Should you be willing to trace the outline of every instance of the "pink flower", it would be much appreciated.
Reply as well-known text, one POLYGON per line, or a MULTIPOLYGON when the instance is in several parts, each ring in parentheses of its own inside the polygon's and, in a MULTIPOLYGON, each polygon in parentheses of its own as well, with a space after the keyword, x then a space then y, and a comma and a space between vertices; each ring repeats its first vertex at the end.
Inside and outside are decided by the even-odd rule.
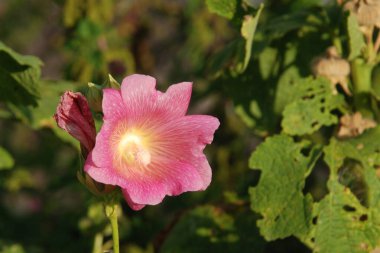
POLYGON ((59 127, 66 131, 80 142, 85 158, 89 152, 90 152, 95 145, 96 131, 94 121, 87 101, 85 97, 80 93, 75 93, 70 91, 66 91, 62 96, 54 117, 59 127))
POLYGON ((136 211, 147 205, 155 205, 161 202, 166 195, 178 195, 187 191, 197 191, 206 189, 210 183, 212 173, 208 162, 203 152, 204 147, 212 142, 214 133, 220 124, 217 118, 205 115, 185 115, 189 104, 191 94, 192 84, 187 82, 172 85, 165 93, 155 90, 156 80, 150 76, 138 75, 131 75, 124 79, 120 90, 112 89, 104 89, 103 102, 104 123, 96 138, 96 143, 94 148, 87 158, 85 165, 85 171, 95 180, 105 184, 116 185, 122 188, 123 195, 130 207, 136 211))

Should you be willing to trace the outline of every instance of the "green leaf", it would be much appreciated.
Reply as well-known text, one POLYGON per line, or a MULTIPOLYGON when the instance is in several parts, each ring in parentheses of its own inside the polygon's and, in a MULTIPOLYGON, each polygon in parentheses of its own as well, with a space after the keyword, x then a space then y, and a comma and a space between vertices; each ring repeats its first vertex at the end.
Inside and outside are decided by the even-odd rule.
POLYGON ((328 183, 329 194, 316 206, 314 216, 315 224, 310 233, 310 237, 314 239, 315 243, 314 247, 315 251, 323 253, 334 252, 340 253, 347 252, 357 253, 362 252, 370 252, 379 246, 380 230, 380 182, 376 174, 375 167, 380 164, 380 144, 376 141, 372 141, 380 138, 380 128, 378 127, 366 132, 359 137, 347 140, 340 140, 332 139, 329 146, 324 149, 326 162, 330 168, 330 175, 328 183), (350 169, 349 165, 354 163, 359 174, 355 174, 351 175, 354 182, 346 185, 342 179, 345 173, 353 173, 350 169), (360 188, 358 193, 355 186, 360 180, 364 180, 363 184, 360 188))
POLYGON ((249 61, 251 57, 252 45, 257 25, 262 11, 265 5, 261 4, 255 16, 247 15, 244 18, 241 28, 241 34, 242 36, 245 40, 245 50, 244 61, 240 71, 240 73, 244 72, 248 65, 249 61))
POLYGON ((254 248, 258 253, 263 251, 263 241, 259 236, 258 231, 254 230, 256 218, 252 213, 243 212, 232 216, 220 208, 212 206, 202 206, 194 209, 186 213, 173 228, 164 242, 160 251, 162 253, 175 253, 179 252, 186 253, 198 253, 221 252, 231 253, 240 252, 249 252, 254 248))
POLYGON ((363 34, 361 33, 359 25, 356 16, 352 13, 350 13, 347 20, 347 29, 349 40, 349 47, 350 51, 349 58, 351 60, 361 55, 362 50, 365 45, 363 34))
POLYGON ((38 102, 38 107, 28 106, 14 106, 9 103, 8 108, 14 115, 25 123, 36 129, 45 128, 49 128, 59 137, 63 140, 68 142, 77 146, 77 141, 73 138, 65 131, 64 131, 58 127, 53 117, 60 100, 60 96, 67 90, 76 90, 77 86, 75 83, 66 81, 53 81, 41 80, 41 90, 43 91, 43 95, 38 102))
POLYGON ((274 39, 283 37, 283 36, 292 31, 297 30, 302 28, 307 29, 319 25, 320 21, 316 15, 315 16, 315 11, 307 10, 303 9, 303 10, 275 17, 272 18, 265 23, 262 27, 263 29, 269 37, 274 39))
POLYGON ((42 62, 37 57, 31 56, 22 56, 0 42, 0 101, 10 102, 16 105, 36 105, 36 102, 39 97, 39 91, 38 87, 40 76, 40 69, 42 62))
POLYGON ((331 139, 330 145, 325 148, 325 160, 330 166, 333 173, 337 174, 338 172, 336 169, 342 166, 345 158, 349 158, 357 160, 365 164, 372 166, 376 165, 380 165, 380 142, 376 141, 380 136, 380 128, 377 127, 372 129, 368 130, 358 137, 346 140, 338 141, 335 139, 331 139))
POLYGON ((206 3, 208 8, 210 12, 215 13, 228 19, 232 19, 234 16, 236 11, 237 5, 237 0, 206 0, 206 3))
POLYGON ((343 108, 344 104, 345 104, 343 96, 339 94, 333 96, 330 82, 323 78, 316 79, 308 78, 299 81, 293 88, 293 94, 294 101, 286 106, 283 112, 283 117, 282 126, 285 133, 292 135, 301 135, 310 134, 316 131, 323 126, 327 126, 338 123, 338 119, 336 115, 332 114, 332 111, 339 108, 343 108))
POLYGON ((301 151, 307 147, 307 143, 295 143, 290 137, 283 135, 279 135, 273 137, 267 138, 256 150, 252 155, 249 162, 250 168, 261 170, 260 181, 256 187, 251 187, 249 191, 251 198, 251 208, 263 216, 258 222, 261 234, 268 240, 273 240, 287 237, 291 235, 297 235, 301 236, 309 232, 311 224, 311 209, 312 199, 310 195, 304 195, 302 191, 304 187, 306 178, 318 157, 317 149, 313 149, 309 156, 305 156, 301 151))
POLYGON ((251 58, 252 50, 252 45, 258 22, 262 11, 264 7, 262 3, 257 11, 255 16, 251 15, 244 16, 240 30, 241 35, 242 37, 233 41, 216 54, 215 54, 210 63, 210 72, 215 73, 214 75, 218 76, 226 71, 224 70, 227 69, 232 76, 237 76, 245 71, 248 65, 251 58))
POLYGON ((333 252, 340 253, 344 253, 348 252, 353 253, 370 252, 378 245, 380 236, 380 212, 376 209, 368 209, 361 205, 352 192, 335 180, 329 182, 328 186, 330 193, 319 203, 317 213, 317 224, 315 230, 315 243, 314 252, 327 253, 333 252))
POLYGON ((270 47, 267 47, 260 53, 259 58, 259 65, 261 77, 265 80, 267 80, 272 74, 277 72, 279 67, 278 56, 278 50, 274 48, 270 47))
POLYGON ((67 90, 76 90, 77 86, 75 83, 66 81, 43 81, 41 88, 43 91, 43 95, 38 103, 38 108, 29 107, 31 118, 31 126, 37 129, 45 127, 47 128, 51 128, 55 134, 63 140, 73 144, 77 146, 78 142, 71 136, 65 131, 64 131, 58 127, 53 117, 57 107, 60 100, 60 96, 67 90))
POLYGON ((7 169, 9 169, 13 167, 14 165, 14 161, 12 157, 4 148, 0 146, 0 170, 7 169))

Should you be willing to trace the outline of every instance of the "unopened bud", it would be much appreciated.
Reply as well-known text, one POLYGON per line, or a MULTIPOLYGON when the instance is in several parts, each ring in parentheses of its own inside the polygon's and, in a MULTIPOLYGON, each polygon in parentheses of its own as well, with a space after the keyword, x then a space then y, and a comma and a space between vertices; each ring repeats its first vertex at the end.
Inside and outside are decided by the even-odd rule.
POLYGON ((312 71, 315 76, 321 76, 327 78, 331 82, 334 94, 338 93, 337 92, 335 87, 338 83, 340 85, 346 94, 351 95, 349 88, 348 90, 347 78, 350 73, 350 66, 347 60, 343 59, 339 56, 337 51, 335 47, 329 47, 326 51, 326 55, 315 58, 312 63, 312 71))
POLYGON ((75 93, 76 92, 66 91, 61 97, 61 99, 54 116, 58 126, 67 132, 79 141, 81 145, 83 153, 83 157, 86 157, 88 153, 92 150, 95 144, 96 133, 94 120, 87 101, 85 97, 79 92, 75 93))
POLYGON ((356 112, 355 114, 351 115, 345 115, 340 118, 340 126, 338 134, 338 137, 353 137, 357 136, 361 134, 367 129, 376 127, 376 122, 371 119, 367 119, 363 118, 360 112, 356 112))
POLYGON ((352 0, 350 1, 349 1, 345 4, 344 9, 348 10, 356 16, 359 24, 360 26, 369 27, 376 26, 380 28, 380 1, 378 0, 352 0))

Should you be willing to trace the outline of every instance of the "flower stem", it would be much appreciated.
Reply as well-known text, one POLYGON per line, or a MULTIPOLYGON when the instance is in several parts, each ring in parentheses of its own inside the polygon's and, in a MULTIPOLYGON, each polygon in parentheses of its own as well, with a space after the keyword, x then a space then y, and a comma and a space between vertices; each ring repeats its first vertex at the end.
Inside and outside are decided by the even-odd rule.
POLYGON ((376 55, 379 51, 380 47, 380 30, 377 35, 376 42, 375 40, 374 49, 376 55))
POLYGON ((95 236, 94 241, 92 253, 102 253, 103 239, 103 234, 101 233, 97 233, 95 236))
POLYGON ((365 116, 369 117, 373 116, 370 110, 371 107, 370 104, 371 80, 371 77, 373 66, 367 63, 360 59, 355 59, 352 63, 351 68, 352 66, 352 74, 354 90, 354 100, 356 108, 359 111, 365 116))
POLYGON ((105 206, 105 211, 106 215, 110 221, 111 227, 112 227, 113 247, 113 253, 119 253, 119 241, 118 222, 118 205, 114 203, 107 203, 105 206))

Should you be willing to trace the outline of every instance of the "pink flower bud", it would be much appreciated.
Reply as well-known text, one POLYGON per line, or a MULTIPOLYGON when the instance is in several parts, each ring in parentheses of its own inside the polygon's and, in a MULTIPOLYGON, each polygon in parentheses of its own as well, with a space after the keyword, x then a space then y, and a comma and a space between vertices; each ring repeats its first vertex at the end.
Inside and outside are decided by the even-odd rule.
POLYGON ((88 103, 85 97, 79 92, 75 93, 70 91, 66 91, 62 96, 54 117, 59 127, 66 131, 80 142, 84 158, 88 156, 86 155, 92 150, 95 145, 96 132, 94 120, 91 113, 88 103))

